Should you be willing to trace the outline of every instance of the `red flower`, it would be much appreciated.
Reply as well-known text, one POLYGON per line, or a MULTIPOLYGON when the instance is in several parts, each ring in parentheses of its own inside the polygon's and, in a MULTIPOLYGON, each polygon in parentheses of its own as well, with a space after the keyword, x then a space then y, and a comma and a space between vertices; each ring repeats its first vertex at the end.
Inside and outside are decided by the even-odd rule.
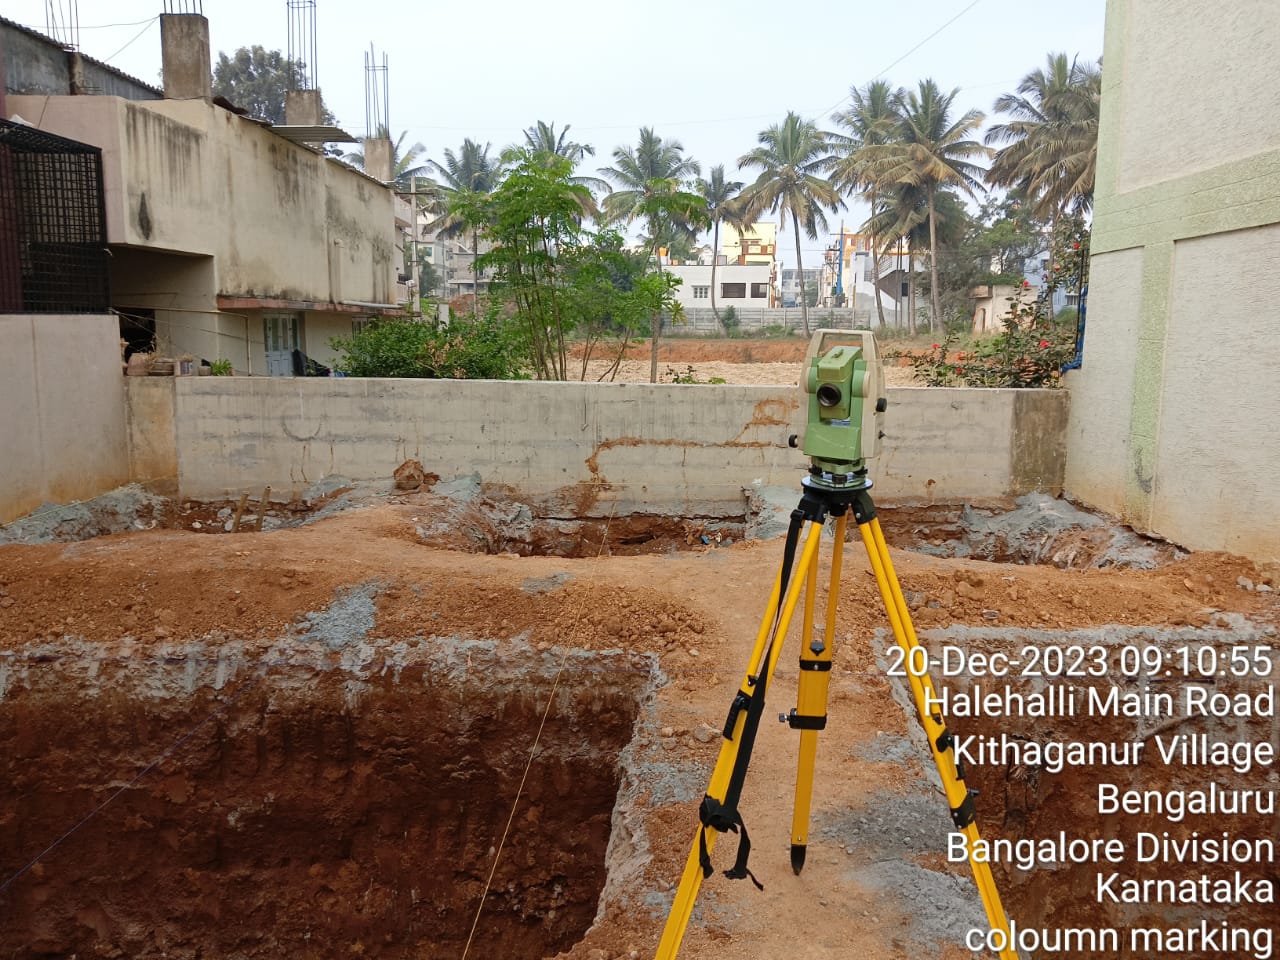
POLYGON ((1030 286, 1030 284, 1029 280, 1024 279, 1023 286, 1025 288, 1030 286))
POLYGON ((1050 343, 1047 339, 1041 339, 1038 346, 1042 349, 1049 347, 1050 343))
POLYGON ((958 376, 959 375, 963 373, 963 368, 961 367, 957 367, 955 368, 955 372, 958 376))
POLYGON ((1075 250, 1079 250, 1080 248, 1080 243, 1078 242, 1073 242, 1071 246, 1071 249, 1075 250))
POLYGON ((935 350, 939 349, 939 344, 937 343, 933 343, 931 349, 935 350))

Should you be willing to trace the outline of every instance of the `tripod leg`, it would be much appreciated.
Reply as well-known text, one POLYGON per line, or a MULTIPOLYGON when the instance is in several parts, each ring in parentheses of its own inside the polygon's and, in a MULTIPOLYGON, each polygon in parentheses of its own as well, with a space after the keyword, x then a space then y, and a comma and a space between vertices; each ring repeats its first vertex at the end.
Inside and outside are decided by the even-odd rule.
MULTIPOLYGON (((745 676, 732 705, 724 732, 724 738, 706 795, 720 802, 725 802, 749 716, 741 704, 751 698, 758 681, 766 685, 773 674, 805 577, 794 577, 789 584, 786 596, 782 597, 782 573, 780 569, 760 626, 745 676)), ((713 849, 718 832, 701 824, 693 842, 656 955, 656 960, 674 960, 686 930, 704 874, 701 852, 704 844, 708 855, 713 849)), ((799 569, 807 570, 817 554, 822 527, 822 523, 811 523, 799 561, 799 569)))
POLYGON ((942 782, 955 825, 967 837, 966 849, 970 851, 970 863, 991 930, 1003 931, 1006 946, 998 952, 1002 960, 1018 960, 1018 956, 1010 941, 1008 922, 988 863, 974 861, 971 848, 978 835, 971 792, 965 787, 963 768, 955 760, 951 738, 940 713, 932 704, 937 700, 927 668, 927 658, 911 654, 919 645, 878 519, 872 514, 869 519, 858 523, 895 638, 905 655, 906 670, 921 723, 942 782))
POLYGON ((791 864, 795 873, 799 875, 805 863, 818 732, 825 728, 830 675, 847 513, 841 513, 837 519, 832 557, 823 640, 819 643, 812 635, 813 610, 817 583, 817 558, 816 553, 808 572, 805 615, 798 684, 797 707, 787 719, 791 726, 801 731, 791 838, 791 864))

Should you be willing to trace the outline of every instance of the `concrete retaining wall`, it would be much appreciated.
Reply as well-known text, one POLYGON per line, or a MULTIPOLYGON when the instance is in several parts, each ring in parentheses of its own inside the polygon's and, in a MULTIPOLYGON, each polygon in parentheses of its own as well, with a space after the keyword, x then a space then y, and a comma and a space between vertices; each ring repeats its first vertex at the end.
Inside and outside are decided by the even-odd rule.
MULTIPOLYGON (((271 485, 274 497, 290 497, 330 473, 360 480, 388 479, 401 462, 412 457, 445 479, 476 474, 486 483, 509 485, 553 514, 577 515, 642 512, 718 515, 742 514, 744 488, 755 483, 798 487, 807 461, 785 444, 802 415, 795 387, 343 379, 205 378, 167 380, 173 399, 172 427, 151 383, 128 384, 131 429, 154 439, 172 429, 181 495, 202 498, 226 497, 271 485)), ((881 498, 974 500, 1061 489, 1067 396, 1063 391, 891 389, 884 454, 873 471, 881 498)))
POLYGON ((48 502, 63 503, 96 495, 130 480, 117 319, 110 315, 0 315, 0 468, 0 524, 19 517, 48 502))

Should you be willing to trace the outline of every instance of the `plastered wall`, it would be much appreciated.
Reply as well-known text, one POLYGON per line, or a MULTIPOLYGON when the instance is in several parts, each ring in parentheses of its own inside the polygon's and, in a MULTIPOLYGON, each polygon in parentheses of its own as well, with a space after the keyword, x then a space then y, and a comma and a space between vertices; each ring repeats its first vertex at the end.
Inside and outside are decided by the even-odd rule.
MULTIPOLYGON (((206 378, 171 379, 173 443, 182 495, 220 499, 271 484, 274 496, 288 498, 331 473, 357 480, 389 480, 397 465, 412 457, 446 480, 476 474, 485 482, 508 485, 566 515, 645 511, 694 515, 741 514, 744 488, 756 484, 798 487, 807 462, 785 443, 802 416, 797 389, 778 387, 298 378, 206 378)), ((979 500, 1061 489, 1067 397, 1063 391, 904 389, 890 390, 884 454, 873 470, 878 496, 914 500, 979 500)), ((131 424, 147 417, 130 393, 131 424)), ((148 435, 164 432, 167 416, 148 435)))
POLYGON ((1280 302, 1280 96, 1280 62, 1270 53, 1280 46, 1280 20, 1273 0, 1242 0, 1207 10, 1191 0, 1111 0, 1108 4, 1088 319, 1082 369, 1068 376, 1072 399, 1067 435, 1066 490, 1071 496, 1192 549, 1225 549, 1266 561, 1280 560, 1280 488, 1272 480, 1280 469, 1280 393, 1274 382, 1280 359, 1276 304, 1280 302))
POLYGON ((112 315, 0 315, 0 468, 0 524, 32 511, 47 502, 60 503, 91 497, 130 480, 123 381, 120 370, 117 321, 112 315))

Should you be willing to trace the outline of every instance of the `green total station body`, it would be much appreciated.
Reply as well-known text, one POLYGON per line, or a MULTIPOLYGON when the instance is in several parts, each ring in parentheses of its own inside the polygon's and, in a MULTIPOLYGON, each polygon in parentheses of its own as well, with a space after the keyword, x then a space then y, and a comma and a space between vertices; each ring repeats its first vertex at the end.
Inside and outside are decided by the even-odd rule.
POLYGON ((867 461, 879 455, 884 411, 886 406, 881 365, 872 331, 820 329, 813 334, 804 362, 802 386, 807 397, 807 416, 803 438, 798 445, 821 473, 839 476, 865 471, 867 461))

